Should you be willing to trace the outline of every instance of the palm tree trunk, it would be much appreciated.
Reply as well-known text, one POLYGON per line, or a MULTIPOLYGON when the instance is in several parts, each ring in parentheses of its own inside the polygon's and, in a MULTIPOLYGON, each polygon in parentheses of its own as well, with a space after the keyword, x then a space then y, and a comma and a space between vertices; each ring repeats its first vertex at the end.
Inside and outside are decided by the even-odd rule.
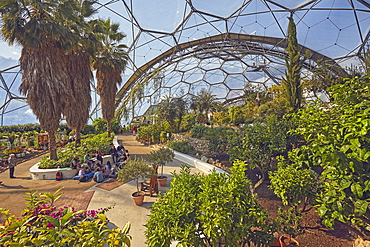
POLYGON ((80 133, 80 128, 76 128, 75 131, 76 132, 75 135, 76 136, 75 145, 76 147, 80 145, 81 136, 80 133))
POLYGON ((49 143, 49 147, 50 159, 53 160, 57 160, 56 145, 56 132, 54 131, 48 131, 49 143))

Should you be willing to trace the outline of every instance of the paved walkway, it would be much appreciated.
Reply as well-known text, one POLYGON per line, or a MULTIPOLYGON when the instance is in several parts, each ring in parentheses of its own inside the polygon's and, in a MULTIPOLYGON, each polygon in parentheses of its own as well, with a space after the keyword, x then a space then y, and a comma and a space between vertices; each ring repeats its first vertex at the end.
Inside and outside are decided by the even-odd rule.
MULTIPOLYGON (((29 189, 36 190, 40 192, 53 192, 62 187, 65 195, 93 191, 94 193, 89 205, 87 209, 96 209, 114 206, 112 210, 108 211, 107 215, 111 222, 122 228, 127 222, 131 222, 131 227, 130 234, 132 238, 131 246, 138 247, 146 247, 144 233, 145 229, 144 225, 148 219, 149 211, 149 207, 154 203, 157 198, 156 196, 152 197, 146 196, 144 202, 141 206, 136 206, 131 198, 131 194, 136 191, 136 186, 134 181, 121 185, 109 191, 98 187, 96 183, 92 181, 81 183, 75 180, 64 180, 60 181, 50 180, 30 180, 28 169, 41 159, 38 157, 17 166, 15 170, 16 179, 10 179, 8 171, 4 173, 0 174, 0 181, 4 181, 0 188, 0 207, 8 209, 14 214, 19 215, 21 211, 25 208, 25 194, 29 189)), ((125 133, 118 136, 118 141, 122 141, 123 144, 129 151, 131 158, 139 157, 143 157, 151 151, 151 148, 143 145, 136 141, 134 136, 130 133, 125 133)), ((178 170, 182 162, 175 160, 167 164, 164 168, 164 174, 169 177, 166 187, 159 187, 159 191, 163 192, 169 188, 169 183, 172 179, 171 172, 178 170)), ((193 168, 193 172, 200 172, 198 169, 193 168)))

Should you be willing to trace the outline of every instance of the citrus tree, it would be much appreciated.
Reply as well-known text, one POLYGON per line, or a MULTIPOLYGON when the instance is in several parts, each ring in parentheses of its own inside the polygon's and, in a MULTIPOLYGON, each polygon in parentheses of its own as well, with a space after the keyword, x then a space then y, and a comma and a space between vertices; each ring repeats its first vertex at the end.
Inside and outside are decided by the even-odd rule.
POLYGON ((250 182, 245 175, 245 166, 244 162, 239 161, 234 163, 231 174, 221 174, 214 171, 209 175, 191 174, 188 166, 182 166, 179 174, 174 173, 171 188, 165 194, 161 194, 159 200, 155 202, 151 209, 145 232, 148 246, 170 246, 172 241, 178 241, 181 246, 244 246, 248 243, 253 243, 259 246, 269 246, 273 239, 272 233, 276 230, 268 219, 267 213, 258 203, 250 188, 250 182))
POLYGON ((308 144, 300 148, 293 150, 289 157, 294 163, 296 168, 311 168, 317 166, 322 167, 320 192, 317 194, 316 207, 326 226, 333 228, 336 220, 343 222, 353 230, 362 236, 369 236, 370 216, 370 122, 369 114, 370 108, 370 85, 369 78, 353 78, 329 88, 330 95, 333 100, 328 103, 317 102, 298 112, 295 117, 299 124, 296 132, 303 136, 308 144))
POLYGON ((288 149, 289 139, 288 131, 291 127, 290 126, 289 121, 278 120, 276 116, 272 115, 267 118, 264 123, 255 123, 246 127, 242 143, 243 151, 238 155, 241 155, 240 159, 247 160, 253 168, 256 167, 260 170, 262 176, 261 179, 261 183, 266 178, 267 172, 271 170, 276 163, 275 157, 286 153, 288 149))

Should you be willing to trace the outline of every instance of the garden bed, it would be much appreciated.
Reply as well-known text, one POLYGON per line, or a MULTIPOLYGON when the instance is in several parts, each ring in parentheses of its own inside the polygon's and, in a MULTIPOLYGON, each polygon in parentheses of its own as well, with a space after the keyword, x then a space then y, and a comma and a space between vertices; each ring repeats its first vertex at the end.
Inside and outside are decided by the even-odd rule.
MULTIPOLYGON (((55 180, 56 174, 59 170, 63 175, 63 179, 71 179, 78 173, 78 169, 64 168, 45 169, 41 169, 38 167, 39 163, 37 163, 29 169, 31 179, 36 180, 41 180, 39 179, 46 180, 55 180)), ((103 164, 106 164, 109 160, 112 164, 112 159, 111 155, 105 155, 101 158, 103 158, 103 164)), ((91 159, 96 161, 96 157, 91 159)))

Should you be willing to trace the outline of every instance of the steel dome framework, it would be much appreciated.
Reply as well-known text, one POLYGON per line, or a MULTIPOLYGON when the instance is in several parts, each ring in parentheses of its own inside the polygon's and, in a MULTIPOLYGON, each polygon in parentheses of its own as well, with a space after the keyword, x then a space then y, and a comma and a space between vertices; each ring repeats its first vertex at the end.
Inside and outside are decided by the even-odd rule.
MULTIPOLYGON (((116 107, 130 109, 128 119, 142 115, 152 106, 157 105, 164 96, 181 97, 187 98, 197 94, 202 90, 207 90, 221 101, 229 101, 242 95, 246 87, 252 86, 261 90, 274 84, 279 84, 285 70, 286 44, 288 17, 292 15, 297 27, 297 37, 301 52, 308 50, 310 55, 305 64, 302 73, 309 76, 319 60, 325 60, 332 66, 328 67, 334 74, 353 64, 359 65, 365 48, 368 44, 370 33, 370 0, 313 0, 309 1, 269 0, 214 0, 210 1, 194 0, 116 0, 104 1, 100 0, 97 5, 99 18, 110 18, 114 21, 120 23, 120 29, 127 34, 125 42, 128 46, 130 60, 123 76, 124 82, 116 96, 116 107)), ((26 104, 24 98, 17 95, 17 86, 20 76, 18 66, 6 68, 0 67, 0 75, 2 94, 0 91, 2 123, 5 115, 19 110, 26 104)), ((99 105, 97 99, 91 112, 94 117, 99 115, 99 105)))

